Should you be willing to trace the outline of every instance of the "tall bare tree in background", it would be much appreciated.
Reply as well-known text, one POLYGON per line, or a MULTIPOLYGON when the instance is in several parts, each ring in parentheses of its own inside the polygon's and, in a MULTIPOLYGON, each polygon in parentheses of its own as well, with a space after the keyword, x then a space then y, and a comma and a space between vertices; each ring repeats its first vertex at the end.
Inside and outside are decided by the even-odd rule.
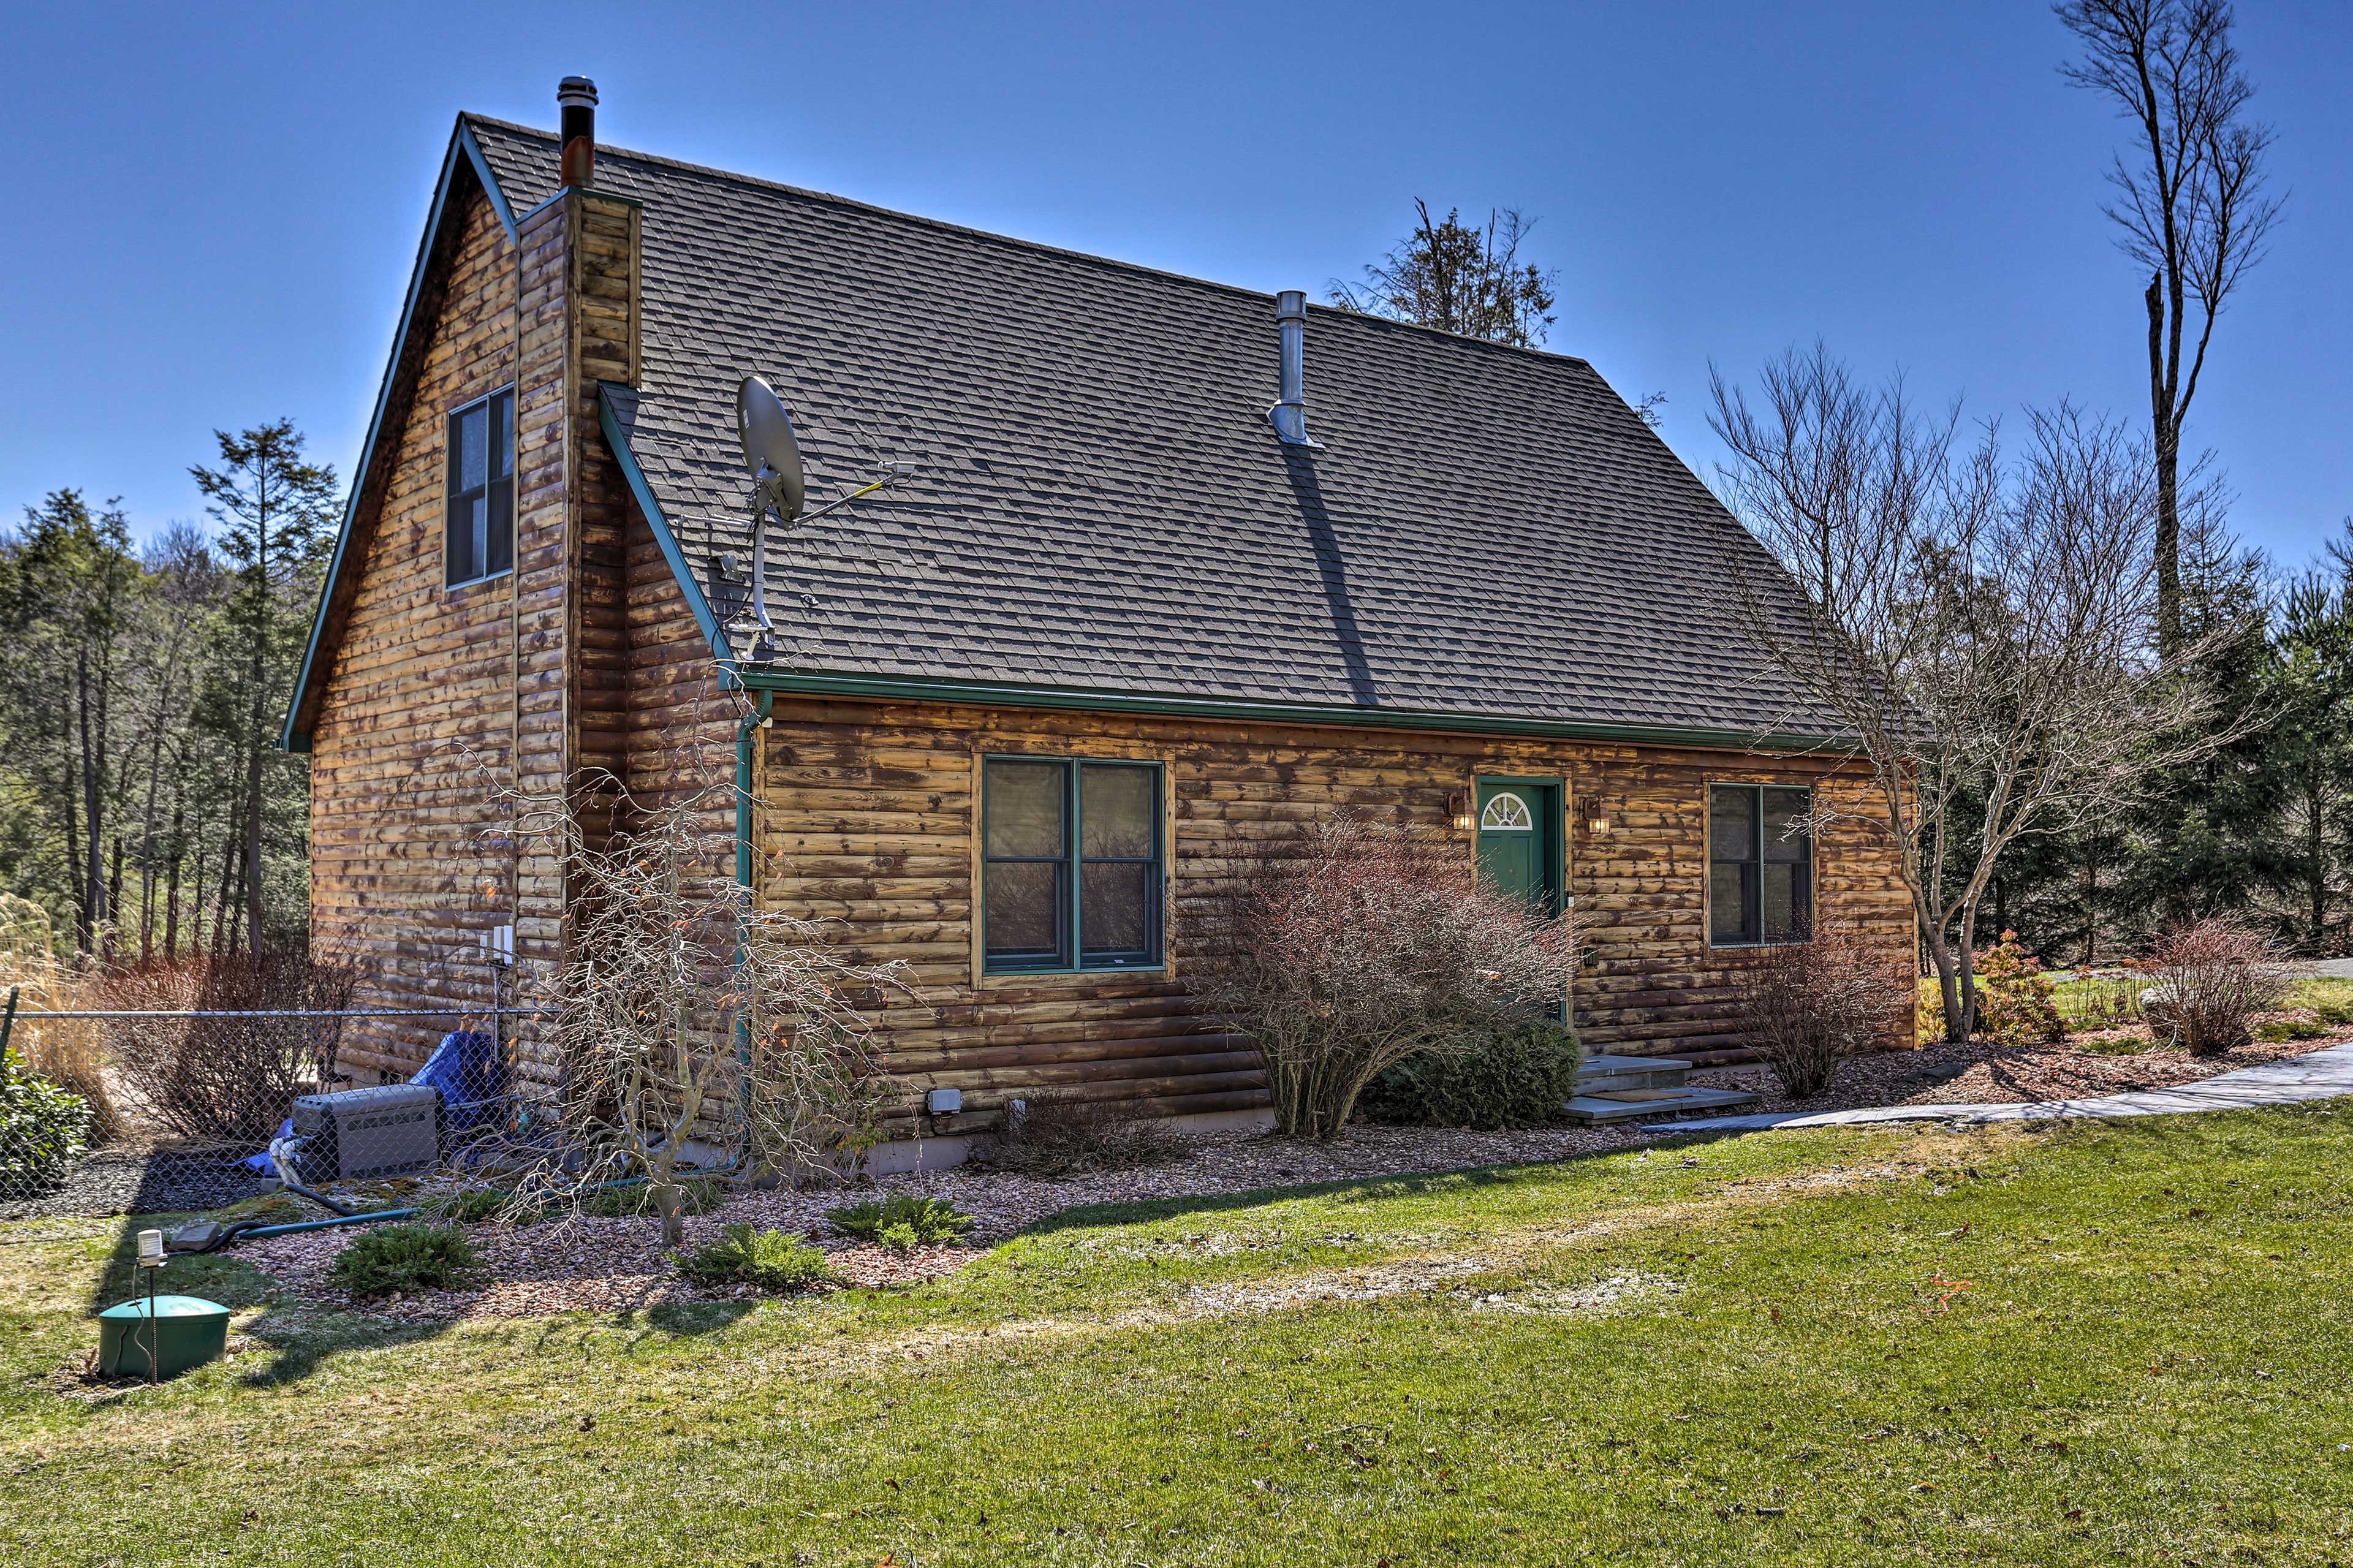
POLYGON ((1975 445, 1960 445, 1958 410, 1931 417, 1908 400, 1900 382, 1868 389, 1820 344, 1767 364, 1756 397, 1715 377, 1712 425, 1733 456, 1719 473, 1726 500, 1768 552, 1728 546, 1721 583, 1728 606, 1799 709, 1833 724, 1871 769, 1872 806, 1851 814, 1818 795, 1815 830, 1846 815, 1888 836, 1942 993, 1948 1037, 1966 1039, 1977 1009, 1971 950, 1979 909, 2002 851, 2025 837, 2071 832, 2131 802, 2153 774, 2185 765, 2244 732, 2214 720, 2212 702, 2195 676, 2204 643, 2164 652, 2158 644, 2154 557, 2156 489, 2146 448, 2069 405, 2031 414, 2021 454, 2007 458, 1991 426, 1975 445))
POLYGON ((1379 263, 1366 265, 1361 285, 1334 279, 1328 299, 1339 308, 1522 347, 1541 345, 1551 322, 1557 271, 1519 260, 1518 251, 1535 221, 1511 208, 1491 213, 1484 229, 1461 223, 1458 208, 1434 221, 1427 202, 1416 199, 1418 221, 1414 231, 1379 263))
POLYGON ((2234 9, 2223 0, 2060 0, 2053 11, 2084 46, 2082 58, 2061 67, 2065 79, 2106 99, 2134 129, 2129 153, 2117 154, 2108 177, 2117 199, 2103 210, 2123 231, 2118 244, 2150 276, 2145 292, 2156 482, 2154 541, 2158 645, 2168 657, 2179 656, 2186 640, 2181 601, 2179 465, 2184 425, 2195 397, 2216 321, 2247 269, 2260 260, 2281 204, 2265 193, 2265 158, 2274 132, 2244 116, 2253 92, 2231 38, 2234 9))

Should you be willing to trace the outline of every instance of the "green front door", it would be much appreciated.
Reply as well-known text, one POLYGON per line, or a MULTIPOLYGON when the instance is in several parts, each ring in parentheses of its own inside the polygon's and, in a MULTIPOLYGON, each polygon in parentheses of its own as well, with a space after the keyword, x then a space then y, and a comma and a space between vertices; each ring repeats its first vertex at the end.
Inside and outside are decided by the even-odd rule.
POLYGON ((1561 910, 1561 806, 1558 783, 1494 779, 1478 784, 1477 855, 1482 872, 1504 890, 1516 893, 1548 914, 1561 910))

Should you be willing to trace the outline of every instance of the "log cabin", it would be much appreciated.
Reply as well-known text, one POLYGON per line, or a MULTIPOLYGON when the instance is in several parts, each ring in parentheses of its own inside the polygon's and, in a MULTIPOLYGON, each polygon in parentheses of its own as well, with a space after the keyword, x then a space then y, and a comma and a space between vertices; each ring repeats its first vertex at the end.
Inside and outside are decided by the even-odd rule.
MULTIPOLYGON (((1209 1124, 1262 1118, 1266 1094, 1250 1046, 1198 1016, 1186 970, 1237 868, 1342 807, 1453 833, 1493 876, 1577 913, 1586 949, 1570 1010, 1589 1049, 1719 1062, 1744 1057, 1726 986, 1746 952, 1835 918, 1910 964, 1914 921, 1888 842, 1865 826, 1868 778, 1742 637, 1716 586, 1729 559, 1764 552, 1635 411, 1582 359, 1471 339, 956 226, 772 182, 596 144, 593 85, 570 78, 558 135, 465 114, 448 143, 283 736, 310 757, 313 940, 364 959, 367 1000, 388 1006, 486 1006, 491 933, 543 980, 560 961, 566 883, 562 857, 518 846, 482 781, 543 794, 601 774, 655 802, 725 776, 747 796, 727 833, 762 901, 820 919, 862 960, 904 960, 915 994, 877 1018, 910 1100, 896 1131, 938 1139, 987 1130, 1021 1094, 1057 1089, 1209 1124), (791 407, 814 501, 896 470, 888 489, 807 521, 765 546, 772 631, 757 640, 747 609, 752 487, 734 429, 738 380, 759 374, 791 407), (1801 831, 1824 791, 1857 807, 1817 836, 1801 831)), ((391 1039, 357 1046, 358 1065, 405 1070, 410 1048, 391 1039)))

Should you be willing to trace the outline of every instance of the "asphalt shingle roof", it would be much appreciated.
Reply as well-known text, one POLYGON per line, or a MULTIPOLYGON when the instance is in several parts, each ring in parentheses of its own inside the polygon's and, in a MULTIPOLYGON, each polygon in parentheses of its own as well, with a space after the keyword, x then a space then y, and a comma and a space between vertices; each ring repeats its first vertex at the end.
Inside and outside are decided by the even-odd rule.
MULTIPOLYGON (((1282 446, 1264 414, 1275 395, 1277 335, 1271 296, 1006 238, 655 157, 600 147, 597 185, 642 204, 643 370, 628 443, 699 580, 714 554, 744 549, 751 489, 737 452, 733 409, 738 378, 761 374, 792 408, 807 459, 811 505, 875 476, 878 458, 912 460, 914 477, 769 545, 771 601, 787 668, 840 674, 1082 688, 1174 697, 1340 705, 1561 721, 1810 732, 1715 598, 1725 552, 1759 548, 1588 363, 1314 307, 1305 334, 1311 458, 1282 446)), ((473 118, 468 121, 516 213, 553 193, 557 153, 552 134, 473 118)))

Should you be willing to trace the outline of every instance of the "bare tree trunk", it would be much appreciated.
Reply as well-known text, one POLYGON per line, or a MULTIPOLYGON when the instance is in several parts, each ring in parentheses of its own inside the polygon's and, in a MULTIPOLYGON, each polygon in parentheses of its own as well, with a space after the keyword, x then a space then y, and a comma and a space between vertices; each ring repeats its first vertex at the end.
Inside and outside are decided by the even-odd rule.
POLYGON ((184 848, 181 839, 183 819, 179 793, 175 790, 171 851, 167 864, 167 889, 165 906, 164 952, 166 963, 176 963, 179 930, 181 879, 184 848))
POLYGON ((2179 556, 2179 426, 2172 386, 2168 384, 2166 346, 2168 313, 2162 277, 2152 277, 2146 295, 2157 491, 2153 553, 2156 571, 2157 635, 2160 657, 2177 657, 2183 644, 2179 556))
MULTIPOLYGON (((247 798, 243 831, 244 901, 249 950, 259 952, 262 947, 264 926, 261 838, 263 754, 259 744, 251 745, 248 750, 246 783, 247 798)), ((257 728, 264 720, 258 693, 252 719, 257 728)), ((260 672, 257 657, 257 692, 260 672)))

